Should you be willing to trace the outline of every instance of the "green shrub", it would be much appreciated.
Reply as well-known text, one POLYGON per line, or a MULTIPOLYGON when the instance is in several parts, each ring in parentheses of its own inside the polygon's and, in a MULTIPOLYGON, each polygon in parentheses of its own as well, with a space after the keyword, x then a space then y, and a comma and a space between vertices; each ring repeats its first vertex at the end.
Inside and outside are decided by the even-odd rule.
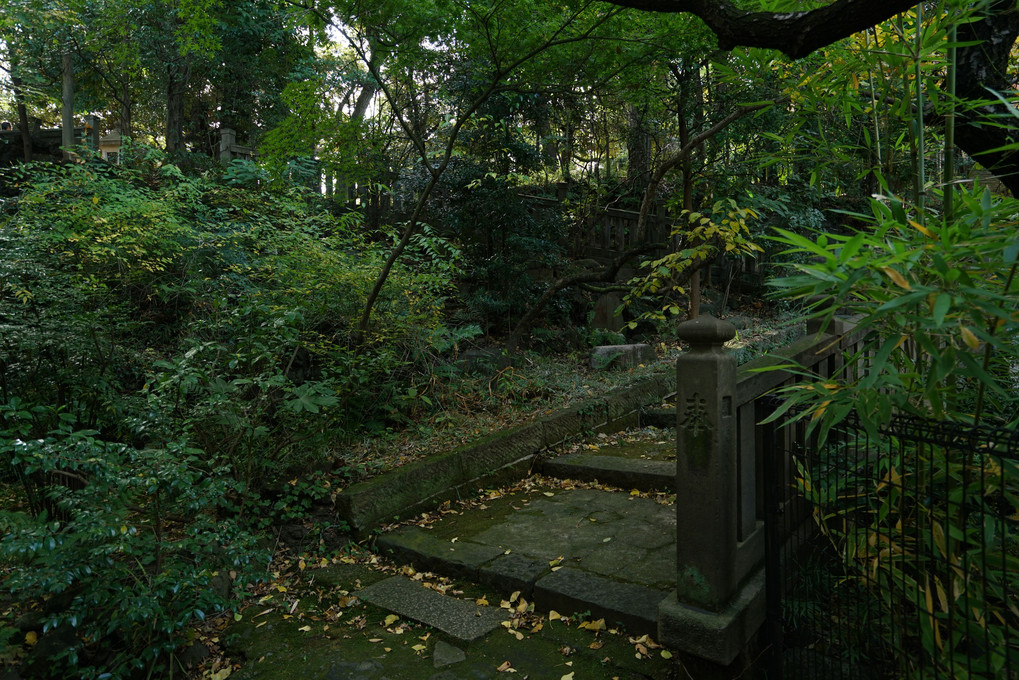
POLYGON ((255 579, 269 555, 254 548, 254 539, 229 518, 227 499, 237 496, 237 488, 224 469, 209 469, 200 451, 174 443, 164 449, 140 450, 96 439, 94 432, 62 429, 42 439, 0 441, 0 454, 9 460, 9 469, 21 482, 23 506, 0 511, 0 526, 5 536, 0 543, 0 561, 9 572, 3 586, 21 601, 40 604, 44 613, 44 635, 59 627, 73 631, 74 644, 48 660, 50 677, 127 677, 139 669, 163 675, 182 641, 179 633, 190 621, 228 609, 233 592, 255 579))
POLYGON ((854 215, 869 226, 842 235, 819 234, 811 238, 782 229, 775 240, 801 261, 792 266, 793 274, 770 282, 782 297, 804 301, 808 315, 828 323, 838 314, 856 318, 856 327, 868 335, 859 352, 847 358, 847 370, 835 380, 808 380, 802 387, 786 391, 787 407, 804 404, 822 431, 855 409, 864 424, 885 423, 894 411, 964 422, 1014 424, 1019 418, 1019 404, 1011 387, 1019 357, 1019 346, 1014 339, 1019 326, 1014 308, 1019 287, 1019 240, 1014 236, 1019 204, 1011 199, 993 199, 989 192, 958 194, 959 215, 952 223, 940 224, 936 216, 928 216, 926 226, 897 199, 872 200, 872 216, 854 215))
POLYGON ((254 191, 182 175, 175 167, 153 161, 144 171, 113 168, 104 164, 34 168, 21 175, 24 187, 12 216, 0 224, 5 250, 0 262, 0 316, 5 325, 0 356, 0 399, 46 407, 37 413, 33 434, 39 437, 57 424, 42 414, 74 413, 75 421, 112 439, 193 437, 210 452, 253 474, 306 461, 323 449, 326 436, 347 437, 389 415, 383 399, 408 377, 410 359, 424 355, 441 329, 441 312, 452 274, 439 258, 416 258, 413 268, 397 266, 380 296, 365 350, 356 358, 349 347, 351 331, 386 254, 385 247, 363 243, 357 235, 356 213, 335 219, 304 192, 254 191), (264 450, 257 465, 233 452, 245 431, 248 451, 264 450), (132 423, 154 408, 159 429, 140 432, 132 423), (232 435, 221 438, 228 419, 232 435))

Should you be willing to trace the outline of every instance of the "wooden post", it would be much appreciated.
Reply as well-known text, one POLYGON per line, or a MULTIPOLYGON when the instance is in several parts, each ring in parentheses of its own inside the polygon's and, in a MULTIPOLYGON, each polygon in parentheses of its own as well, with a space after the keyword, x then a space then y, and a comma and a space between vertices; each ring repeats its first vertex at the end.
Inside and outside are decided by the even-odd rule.
POLYGON ((236 144, 236 131, 230 128, 221 128, 220 153, 220 163, 229 163, 233 157, 233 148, 236 144))

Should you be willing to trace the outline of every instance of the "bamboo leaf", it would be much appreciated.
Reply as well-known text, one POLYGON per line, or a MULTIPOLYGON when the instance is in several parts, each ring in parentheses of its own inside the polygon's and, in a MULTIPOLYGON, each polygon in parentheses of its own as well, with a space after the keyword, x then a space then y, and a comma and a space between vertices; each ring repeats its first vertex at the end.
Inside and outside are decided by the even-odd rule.
POLYGON ((951 306, 952 300, 952 296, 946 293, 940 293, 937 297, 933 306, 933 318, 936 327, 941 327, 944 323, 945 317, 951 306))
POLYGON ((891 267, 882 267, 882 269, 896 285, 908 291, 912 290, 912 288, 908 281, 896 270, 891 267))
POLYGON ((964 326, 960 326, 960 330, 964 343, 973 350, 977 350, 979 348, 980 342, 978 338, 970 329, 963 325, 964 326))

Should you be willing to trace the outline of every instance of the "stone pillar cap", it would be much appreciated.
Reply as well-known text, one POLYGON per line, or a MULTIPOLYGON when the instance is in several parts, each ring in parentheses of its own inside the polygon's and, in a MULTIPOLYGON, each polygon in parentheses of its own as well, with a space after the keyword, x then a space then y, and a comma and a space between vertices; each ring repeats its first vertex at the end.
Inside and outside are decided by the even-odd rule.
POLYGON ((693 349, 708 348, 721 345, 736 336, 736 329, 734 325, 728 322, 720 320, 711 315, 705 314, 683 322, 677 328, 677 336, 690 344, 693 349))

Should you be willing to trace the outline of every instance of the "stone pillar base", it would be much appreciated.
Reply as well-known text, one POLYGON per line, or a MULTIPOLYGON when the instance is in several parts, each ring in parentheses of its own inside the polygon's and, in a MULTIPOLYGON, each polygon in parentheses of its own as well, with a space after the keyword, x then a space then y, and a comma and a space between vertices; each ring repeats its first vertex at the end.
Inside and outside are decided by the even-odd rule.
POLYGON ((721 612, 713 612, 688 606, 679 602, 675 593, 666 598, 659 606, 658 623, 658 642, 669 648, 710 662, 718 666, 717 678, 730 677, 725 673, 765 621, 765 575, 762 567, 749 578, 736 594, 731 603, 721 612))

